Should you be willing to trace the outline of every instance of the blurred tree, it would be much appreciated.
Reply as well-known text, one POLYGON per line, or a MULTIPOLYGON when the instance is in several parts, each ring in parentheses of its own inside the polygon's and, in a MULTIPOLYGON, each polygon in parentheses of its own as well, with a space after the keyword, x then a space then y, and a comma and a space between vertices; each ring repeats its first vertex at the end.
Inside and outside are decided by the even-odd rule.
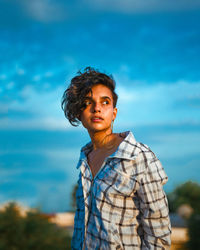
POLYGON ((65 250, 70 249, 71 239, 66 230, 57 226, 56 224, 50 222, 47 216, 43 214, 38 211, 32 212, 28 212, 26 216, 22 217, 17 206, 15 203, 10 203, 4 210, 0 211, 0 250, 61 250, 65 250))
POLYGON ((2 250, 6 250, 11 249, 9 250, 20 249, 24 249, 22 248, 24 237, 22 237, 24 229, 24 225, 23 220, 20 215, 19 211, 17 207, 14 203, 10 203, 5 209, 5 210, 0 212, 0 249, 2 250))
POLYGON ((72 206, 73 212, 76 208, 76 193, 78 186, 78 184, 75 184, 72 191, 72 206))
POLYGON ((186 222, 188 226, 188 232, 189 240, 184 247, 184 249, 192 250, 195 249, 195 250, 200 249, 200 236, 199 238, 200 232, 200 186, 199 184, 194 182, 189 181, 187 182, 182 184, 175 188, 175 190, 169 194, 168 193, 168 197, 170 212, 177 212, 180 207, 187 204, 188 205, 192 208, 193 212, 193 213, 186 221, 186 222))
POLYGON ((198 183, 189 181, 176 187, 175 190, 167 195, 168 196, 169 206, 170 212, 176 212, 179 207, 183 204, 187 204, 191 206, 193 208, 194 212, 196 212, 200 211, 200 186, 198 183))
POLYGON ((194 213, 190 218, 188 221, 188 228, 189 240, 186 245, 187 249, 191 250, 195 250, 200 249, 200 217, 200 212, 198 213, 194 213))

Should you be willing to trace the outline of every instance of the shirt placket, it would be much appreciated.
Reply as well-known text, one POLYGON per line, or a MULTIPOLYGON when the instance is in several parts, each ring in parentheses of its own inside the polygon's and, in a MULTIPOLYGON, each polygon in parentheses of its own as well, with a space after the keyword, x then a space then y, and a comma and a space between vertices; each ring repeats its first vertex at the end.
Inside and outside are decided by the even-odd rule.
POLYGON ((81 167, 82 177, 82 184, 84 188, 83 189, 84 200, 85 212, 85 218, 84 222, 85 228, 84 226, 85 230, 84 235, 85 235, 83 245, 83 249, 85 249, 85 242, 87 229, 87 225, 88 223, 91 206, 92 199, 91 196, 92 188, 94 180, 92 174, 88 165, 87 162, 84 161, 81 167))
POLYGON ((83 250, 85 249, 85 245, 86 235, 88 224, 91 212, 93 196, 93 188, 95 180, 98 175, 103 169, 106 166, 107 158, 106 158, 103 163, 101 167, 94 177, 93 176, 87 161, 84 161, 84 167, 82 166, 81 170, 83 174, 83 168, 86 168, 85 172, 84 170, 84 175, 82 175, 82 180, 83 186, 88 187, 85 189, 84 187, 84 192, 83 192, 85 203, 85 235, 83 245, 83 250), (90 185, 89 183, 88 179, 89 181, 90 179, 90 185))

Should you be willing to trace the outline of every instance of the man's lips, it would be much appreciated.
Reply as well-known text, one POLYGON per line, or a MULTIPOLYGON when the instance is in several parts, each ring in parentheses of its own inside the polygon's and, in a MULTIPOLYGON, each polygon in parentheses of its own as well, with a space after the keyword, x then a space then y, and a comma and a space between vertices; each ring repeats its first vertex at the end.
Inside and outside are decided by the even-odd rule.
POLYGON ((98 116, 94 116, 96 117, 92 117, 91 121, 92 119, 92 122, 98 122, 103 120, 103 118, 98 116))

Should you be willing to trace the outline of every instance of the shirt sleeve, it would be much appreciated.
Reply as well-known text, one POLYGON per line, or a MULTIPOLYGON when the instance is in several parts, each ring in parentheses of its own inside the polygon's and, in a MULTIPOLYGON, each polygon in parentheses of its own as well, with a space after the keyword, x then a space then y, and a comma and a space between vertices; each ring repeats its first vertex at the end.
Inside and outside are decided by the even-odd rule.
POLYGON ((141 221, 141 225, 143 233, 142 242, 142 250, 153 249, 170 249, 171 241, 171 226, 169 216, 168 202, 165 193, 163 189, 163 184, 165 184, 168 179, 160 162, 155 156, 149 160, 144 154, 142 162, 144 171, 140 180, 140 186, 137 192, 139 197, 140 203, 141 221))
POLYGON ((72 250, 81 250, 83 245, 84 235, 84 200, 82 186, 81 177, 81 173, 80 173, 78 182, 78 186, 76 194, 76 206, 77 206, 74 219, 74 230, 72 238, 71 245, 72 250))

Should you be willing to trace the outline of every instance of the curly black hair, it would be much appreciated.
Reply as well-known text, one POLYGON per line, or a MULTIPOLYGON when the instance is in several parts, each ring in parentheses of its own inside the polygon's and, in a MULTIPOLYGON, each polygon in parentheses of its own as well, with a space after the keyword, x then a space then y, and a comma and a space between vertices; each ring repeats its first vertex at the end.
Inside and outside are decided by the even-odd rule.
POLYGON ((115 92, 115 82, 112 76, 113 75, 107 75, 98 71, 91 67, 86 67, 83 72, 79 71, 77 72, 77 76, 73 77, 69 86, 64 92, 62 99, 61 106, 64 112, 65 116, 73 126, 78 126, 80 122, 80 119, 81 113, 84 108, 85 98, 88 93, 91 92, 92 87, 95 85, 100 84, 104 85, 110 89, 112 93, 113 99, 113 106, 116 107, 118 97, 116 93, 115 92))

